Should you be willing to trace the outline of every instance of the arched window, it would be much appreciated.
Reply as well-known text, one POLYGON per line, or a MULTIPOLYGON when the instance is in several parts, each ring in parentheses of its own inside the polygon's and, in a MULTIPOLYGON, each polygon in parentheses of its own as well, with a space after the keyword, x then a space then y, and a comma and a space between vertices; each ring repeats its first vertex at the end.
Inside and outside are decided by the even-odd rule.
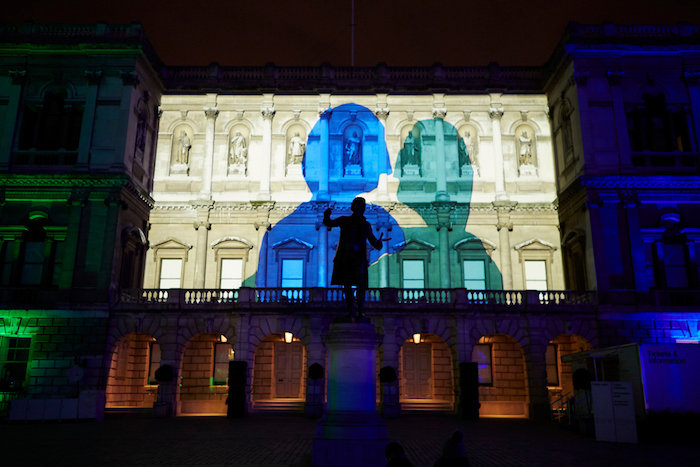
POLYGON ((665 95, 658 89, 650 87, 642 91, 642 101, 628 108, 627 119, 631 151, 636 152, 648 151, 653 152, 669 152, 673 151, 692 152, 689 129, 688 116, 684 105, 667 104, 665 95))
POLYGON ((17 150, 30 150, 47 151, 60 150, 73 151, 78 149, 84 108, 83 102, 70 98, 67 88, 62 85, 54 85, 47 89, 42 100, 26 100, 22 112, 22 119, 17 150))

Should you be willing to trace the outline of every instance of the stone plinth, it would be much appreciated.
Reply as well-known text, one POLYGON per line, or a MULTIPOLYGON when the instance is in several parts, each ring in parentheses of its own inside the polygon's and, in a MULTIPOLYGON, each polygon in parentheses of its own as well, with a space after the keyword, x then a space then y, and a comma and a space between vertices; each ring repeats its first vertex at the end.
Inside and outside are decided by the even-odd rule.
POLYGON ((317 425, 312 458, 314 466, 384 466, 386 462, 384 456, 384 448, 388 442, 386 426, 376 410, 376 350, 382 339, 370 323, 333 323, 325 337, 325 342, 329 352, 328 379, 328 409, 317 425))
POLYGON ((170 173, 173 175, 187 175, 189 169, 187 164, 176 163, 178 164, 173 164, 171 167, 170 173))
POLYGON ((350 164, 345 167, 345 176, 356 177, 362 177, 362 167, 358 164, 350 164))

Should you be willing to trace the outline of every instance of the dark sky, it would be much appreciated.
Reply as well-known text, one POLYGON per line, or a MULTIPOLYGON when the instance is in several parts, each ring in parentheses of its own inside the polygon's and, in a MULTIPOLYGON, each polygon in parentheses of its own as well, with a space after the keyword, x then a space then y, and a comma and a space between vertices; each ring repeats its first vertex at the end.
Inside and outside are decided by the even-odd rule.
MULTIPOLYGON (((541 65, 549 58, 569 21, 596 24, 606 21, 622 24, 674 24, 680 21, 696 24, 700 23, 700 0, 520 0, 437 0, 420 2, 413 0, 355 0, 355 64, 363 66, 385 62, 390 65, 430 65, 438 61, 448 66, 465 65, 482 66, 494 60, 502 65, 541 65)), ((336 66, 350 65, 350 0, 94 0, 13 0, 14 6, 5 7, 0 22, 22 22, 83 24, 101 21, 118 24, 140 22, 163 61, 168 65, 205 65, 216 60, 222 65, 262 65, 268 61, 280 65, 318 65, 326 60, 336 66)))

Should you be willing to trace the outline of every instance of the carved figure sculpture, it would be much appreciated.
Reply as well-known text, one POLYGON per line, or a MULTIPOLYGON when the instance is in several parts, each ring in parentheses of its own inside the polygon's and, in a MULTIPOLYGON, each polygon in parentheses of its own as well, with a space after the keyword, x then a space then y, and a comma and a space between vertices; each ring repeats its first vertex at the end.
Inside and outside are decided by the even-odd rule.
POLYGON ((231 142, 230 151, 230 163, 233 164, 245 165, 247 162, 247 150, 245 137, 239 132, 236 132, 236 135, 232 138, 231 142))
POLYGON ((471 165, 477 165, 477 161, 476 156, 474 144, 472 137, 469 130, 466 130, 462 139, 466 149, 471 165))
POLYGON ((532 165, 532 140, 527 137, 527 132, 524 130, 519 138, 520 146, 519 157, 519 161, 520 165, 532 165))
POLYGON ((295 132, 295 135, 290 139, 288 152, 289 160, 290 164, 301 164, 305 151, 306 147, 306 143, 300 136, 299 132, 295 132))
POLYGON ((176 154, 176 164, 188 164, 189 158, 189 153, 191 146, 191 142, 185 130, 181 130, 180 135, 178 139, 178 150, 176 154))
POLYGON ((413 135, 412 131, 409 131, 404 143, 405 165, 411 164, 412 165, 419 165, 420 162, 419 157, 419 149, 415 143, 415 138, 413 135))
POLYGON ((362 160, 361 158, 360 141, 357 132, 353 132, 353 135, 347 139, 345 146, 345 152, 348 161, 348 165, 360 165, 362 160))

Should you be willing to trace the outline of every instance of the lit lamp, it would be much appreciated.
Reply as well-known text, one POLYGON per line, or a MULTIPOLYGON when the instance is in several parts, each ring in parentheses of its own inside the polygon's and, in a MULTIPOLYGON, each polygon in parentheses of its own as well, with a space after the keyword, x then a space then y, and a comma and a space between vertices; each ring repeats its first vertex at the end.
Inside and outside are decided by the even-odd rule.
POLYGON ((285 332, 284 335, 284 339, 285 343, 289 344, 292 343, 293 338, 293 334, 290 332, 285 332))
POLYGON ((420 333, 416 333, 412 335, 413 341, 414 344, 419 344, 421 341, 421 335, 420 333))
POLYGON ((224 343, 227 342, 227 338, 222 334, 221 336, 220 334, 220 342, 224 343))

